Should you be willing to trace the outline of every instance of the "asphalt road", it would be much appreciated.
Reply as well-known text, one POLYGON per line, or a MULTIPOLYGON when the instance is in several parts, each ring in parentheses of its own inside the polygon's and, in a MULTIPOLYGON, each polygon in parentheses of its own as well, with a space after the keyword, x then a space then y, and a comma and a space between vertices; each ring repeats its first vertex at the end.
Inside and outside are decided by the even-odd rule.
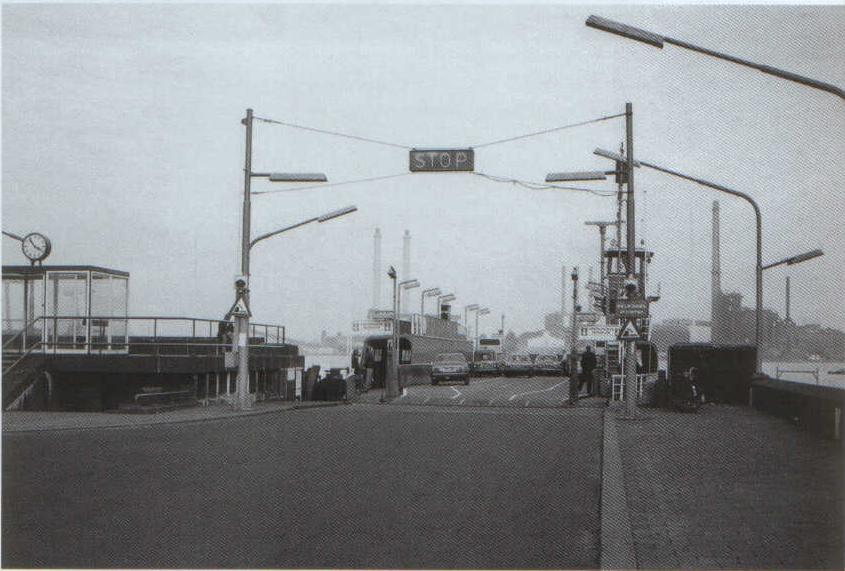
POLYGON ((477 406, 558 407, 568 402, 569 379, 563 377, 472 377, 469 386, 462 383, 443 383, 436 385, 416 385, 407 387, 405 394, 396 400, 396 404, 431 404, 477 406))
POLYGON ((213 567, 496 568, 594 568, 599 563, 601 410, 585 408, 560 409, 378 406, 354 405, 180 425, 3 435, 2 560, 3 567, 213 567))

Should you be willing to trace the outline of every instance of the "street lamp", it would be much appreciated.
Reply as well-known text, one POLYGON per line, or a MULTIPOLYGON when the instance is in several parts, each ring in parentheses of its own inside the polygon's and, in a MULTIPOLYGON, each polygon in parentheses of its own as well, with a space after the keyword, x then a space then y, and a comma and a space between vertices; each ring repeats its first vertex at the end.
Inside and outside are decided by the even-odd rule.
POLYGON ((409 279, 403 281, 398 284, 400 289, 399 294, 398 309, 401 314, 401 290, 407 290, 414 289, 420 286, 419 280, 415 279, 409 279))
MULTIPOLYGON (((762 260, 762 222, 761 213, 758 205, 749 195, 706 180, 694 177, 641 160, 638 160, 642 166, 689 181, 694 182, 700 185, 744 199, 753 207, 756 224, 756 268, 755 272, 756 292, 755 327, 756 367, 756 372, 760 374, 762 361, 761 347, 762 349, 762 312, 763 308, 762 273, 763 269, 762 260)), ((594 154, 608 153, 598 148, 594 154)))
POLYGON ((474 344, 476 351, 479 346, 479 315, 486 315, 490 313, 490 309, 485 307, 486 308, 481 308, 476 311, 475 316, 475 344, 474 344))
POLYGON ((326 174, 319 173, 281 173, 253 172, 252 167, 252 150, 253 110, 247 108, 246 117, 240 121, 246 128, 243 207, 242 208, 241 277, 236 282, 238 293, 238 301, 242 301, 246 307, 236 315, 236 320, 238 347, 238 372, 236 384, 236 400, 234 404, 236 409, 247 409, 251 407, 249 392, 249 296, 250 250, 259 241, 314 221, 323 222, 356 211, 355 207, 349 207, 260 236, 253 241, 251 237, 251 182, 253 178, 266 178, 274 182, 327 182, 326 174))
POLYGON ((793 265, 819 257, 825 254, 819 249, 814 249, 814 250, 801 254, 789 257, 774 263, 767 264, 762 267, 763 270, 769 269, 781 265, 793 265))
POLYGON ((625 24, 597 16, 591 15, 586 21, 587 26, 596 29, 618 35, 625 38, 641 42, 662 49, 665 42, 670 44, 693 51, 755 69, 763 73, 805 85, 817 89, 831 93, 845 100, 845 90, 834 85, 809 78, 767 65, 756 63, 706 48, 700 47, 684 41, 651 32, 625 24))
MULTIPOLYGON (((238 373, 236 390, 237 400, 236 408, 244 410, 250 408, 252 404, 249 395, 248 367, 249 363, 249 321, 250 315, 248 311, 236 315, 236 323, 238 334, 238 373)), ((261 235, 249 242, 246 252, 247 261, 252 248, 259 242, 269 238, 314 222, 321 223, 358 211, 356 206, 350 206, 345 208, 334 211, 261 235)), ((247 271, 242 278, 237 281, 238 295, 248 303, 249 288, 248 284, 249 266, 248 261, 245 267, 247 271)))
POLYGON ((464 325, 467 330, 467 334, 469 334, 468 313, 470 311, 476 311, 481 307, 477 304, 471 304, 464 307, 464 325))
POLYGON ((409 290, 419 287, 420 283, 417 279, 410 279, 404 280, 396 284, 395 269, 393 278, 394 282, 395 301, 394 316, 394 347, 393 364, 396 382, 395 386, 395 390, 392 390, 388 397, 393 397, 398 396, 400 376, 401 349, 400 345, 401 333, 399 330, 401 309, 401 296, 402 290, 409 290))
POLYGON ((441 290, 438 288, 431 288, 427 289, 423 289, 421 292, 421 308, 420 315, 424 317, 425 313, 424 312, 424 305, 426 297, 432 297, 441 295, 441 290))

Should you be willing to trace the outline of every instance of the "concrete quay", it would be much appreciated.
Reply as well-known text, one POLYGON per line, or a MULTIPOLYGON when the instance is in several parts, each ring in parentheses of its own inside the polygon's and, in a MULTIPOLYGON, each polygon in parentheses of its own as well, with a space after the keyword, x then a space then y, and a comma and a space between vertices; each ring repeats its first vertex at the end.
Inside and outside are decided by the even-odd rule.
POLYGON ((500 387, 496 380, 455 387, 419 387, 389 405, 367 404, 265 402, 239 413, 223 405, 178 410, 151 415, 87 413, 11 413, 3 415, 3 564, 15 566, 244 567, 538 568, 843 569, 843 452, 839 442, 825 439, 749 407, 706 404, 695 414, 643 408, 640 420, 622 420, 619 404, 601 408, 590 398, 573 407, 560 406, 566 387, 549 378, 547 391, 521 379, 500 387), (163 550, 152 549, 164 520, 181 530, 163 550), (482 406, 478 397, 499 394, 493 405, 482 406), (194 519, 211 505, 212 511, 198 528, 194 519), (306 407, 315 409, 301 414, 280 414, 306 407), (446 396, 427 399, 434 389, 446 396), (423 529, 425 541, 411 539, 423 529), (237 519, 244 529, 229 527, 237 519))
MULTIPOLYGON (((612 408, 606 411, 605 426, 616 436, 621 462, 621 478, 602 491, 606 501, 623 488, 627 505, 603 513, 603 527, 609 517, 615 518, 617 532, 630 532, 630 540, 603 538, 602 561, 609 563, 605 567, 720 569, 843 569, 843 453, 839 442, 822 439, 785 421, 742 406, 707 405, 694 414, 645 409, 643 420, 622 420, 612 408)), ((605 476, 612 467, 605 449, 605 476)))

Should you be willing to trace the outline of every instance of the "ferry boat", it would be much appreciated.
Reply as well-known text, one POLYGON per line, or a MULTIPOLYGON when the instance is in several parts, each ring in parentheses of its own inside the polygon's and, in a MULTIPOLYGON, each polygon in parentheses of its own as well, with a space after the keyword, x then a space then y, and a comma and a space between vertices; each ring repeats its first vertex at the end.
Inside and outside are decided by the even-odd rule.
MULTIPOLYGON (((473 352, 473 343, 468 337, 465 328, 454 320, 449 314, 445 313, 439 317, 428 315, 411 314, 399 316, 399 340, 400 386, 429 383, 430 377, 430 365, 437 355, 443 353, 462 353, 470 362, 473 352)), ((383 318, 370 321, 372 327, 379 327, 382 332, 365 337, 361 354, 361 367, 370 379, 370 386, 378 388, 384 387, 387 368, 392 361, 392 319, 383 318)))
MULTIPOLYGON (((624 288, 627 271, 625 267, 628 250, 613 246, 604 251, 604 283, 589 283, 586 289, 590 290, 593 311, 579 314, 576 329, 577 344, 575 350, 580 354, 589 344, 596 351, 598 362, 595 377, 599 383, 599 391, 602 396, 608 396, 613 400, 623 400, 625 371, 624 345, 617 337, 628 319, 618 314, 617 305, 624 297, 624 288)), ((659 357, 655 346, 650 340, 650 318, 632 318, 641 338, 636 342, 637 368, 637 399, 646 402, 651 399, 657 379, 659 357)), ((659 295, 647 295, 647 269, 655 253, 639 246, 635 251, 635 267, 633 272, 636 277, 638 290, 644 293, 644 301, 648 304, 658 301, 659 295)))

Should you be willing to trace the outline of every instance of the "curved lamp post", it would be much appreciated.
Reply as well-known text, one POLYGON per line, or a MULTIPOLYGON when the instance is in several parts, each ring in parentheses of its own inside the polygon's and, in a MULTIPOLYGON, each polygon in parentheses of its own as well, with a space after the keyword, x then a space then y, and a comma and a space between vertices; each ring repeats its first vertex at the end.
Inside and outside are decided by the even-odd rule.
POLYGON ((475 316, 475 341, 474 346, 476 351, 479 347, 479 315, 486 315, 490 313, 490 309, 485 307, 477 310, 475 316))
POLYGON ((430 288, 428 289, 423 289, 421 293, 421 298, 420 302, 421 304, 421 308, 420 315, 424 317, 424 306, 426 297, 431 297, 440 296, 441 292, 440 288, 430 288))

